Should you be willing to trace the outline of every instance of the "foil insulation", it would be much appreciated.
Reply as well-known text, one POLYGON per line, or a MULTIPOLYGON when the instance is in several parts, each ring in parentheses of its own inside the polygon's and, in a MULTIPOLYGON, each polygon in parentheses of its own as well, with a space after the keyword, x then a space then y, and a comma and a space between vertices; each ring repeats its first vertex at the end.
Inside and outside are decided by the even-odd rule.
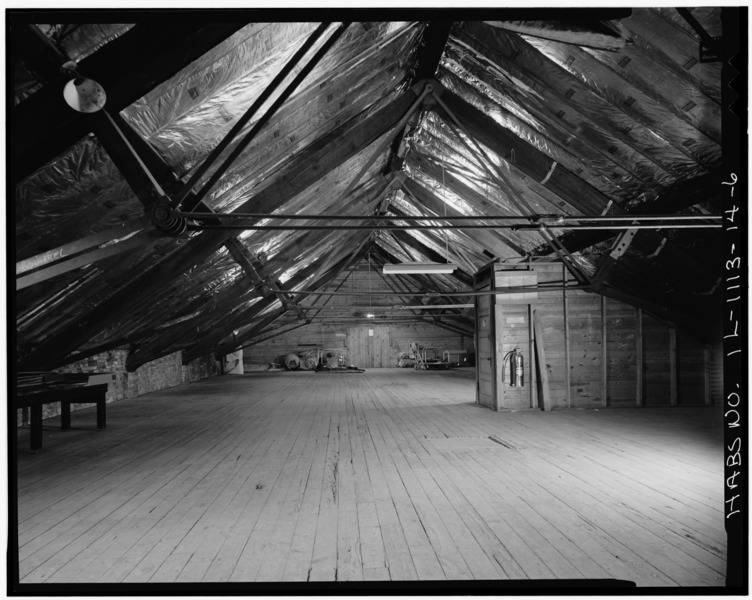
MULTIPOLYGON (((643 206, 720 164, 720 63, 698 63, 699 37, 675 9, 637 9, 629 17, 607 25, 619 34, 611 52, 504 30, 481 22, 456 22, 436 73, 445 89, 493 119, 509 146, 487 139, 480 160, 465 133, 456 133, 448 117, 426 105, 405 133, 401 180, 395 181, 388 169, 393 137, 402 133, 394 128, 329 170, 304 189, 284 187, 298 175, 289 169, 333 144, 365 145, 344 133, 404 93, 415 72, 425 23, 354 23, 227 169, 219 166, 272 103, 267 101, 197 184, 197 190, 221 167, 223 174, 203 199, 216 213, 251 212, 352 216, 352 220, 325 222, 348 226, 382 210, 400 224, 399 216, 461 216, 520 215, 524 224, 530 214, 579 216, 577 206, 643 206), (551 163, 568 177, 558 188, 537 172, 551 163), (524 145, 527 164, 516 159, 524 145)), ((377 260, 414 261, 443 256, 471 274, 494 257, 511 263, 534 254, 550 254, 540 231, 503 228, 432 230, 233 230, 189 233, 178 239, 164 237, 148 226, 153 234, 141 248, 70 271, 20 291, 16 296, 19 349, 43 347, 47 337, 69 331, 119 289, 150 268, 178 262, 181 268, 145 294, 134 289, 121 316, 88 338, 87 347, 127 340, 148 354, 193 345, 260 306, 264 289, 257 276, 244 270, 221 240, 233 237, 262 265, 262 277, 284 285, 319 260, 322 265, 299 286, 310 287, 372 241, 377 260), (195 248, 201 252, 193 263, 188 251, 195 248)), ((259 96, 319 23, 250 23, 120 113, 126 122, 156 150, 178 178, 187 179, 259 96)), ((97 139, 90 134, 16 186, 14 200, 18 260, 143 217, 143 207, 97 139)), ((38 26, 73 59, 80 60, 129 30, 130 25, 38 26)), ((630 249, 616 273, 627 289, 640 287, 640 264, 650 262, 650 278, 679 291, 665 264, 630 249)), ((584 271, 593 274, 610 246, 608 239, 574 255, 584 271)), ((412 288, 463 290, 464 283, 449 275, 412 278, 412 288)), ((717 34, 719 10, 693 7, 692 14, 717 34)), ((237 328, 245 333, 282 306, 275 300, 237 328)), ((15 82, 19 98, 37 89, 30 74, 21 73, 15 82)), ((270 216, 259 223, 296 226, 302 221, 270 216)), ((320 47, 339 24, 333 23, 315 47, 320 47)))
MULTIPOLYGON (((175 78, 159 87, 124 111, 123 116, 158 149, 165 159, 179 175, 187 175, 211 151, 268 85, 277 73, 318 24, 271 23, 250 25, 184 70, 175 78)), ((396 73, 386 81, 378 63, 394 65, 391 57, 408 56, 415 29, 406 25, 393 31, 389 40, 379 40, 381 27, 370 28, 365 35, 359 25, 353 24, 326 57, 302 83, 273 121, 286 124, 276 130, 267 126, 233 164, 240 165, 260 154, 276 156, 281 152, 292 153, 333 117, 343 122, 359 113, 363 104, 381 96, 383 87, 401 79, 396 73), (361 72, 382 74, 371 82, 363 82, 359 76, 361 72)), ((268 101, 235 139, 237 143, 272 103, 268 101)), ((226 182, 219 181, 216 189, 221 191, 234 187, 236 179, 228 172, 226 182)), ((225 154, 235 148, 233 143, 225 154)))
MULTIPOLYGON (((698 62, 700 46, 698 36, 674 8, 634 9, 630 18, 611 22, 612 27, 633 45, 633 49, 649 57, 652 63, 664 65, 680 78, 696 88, 716 103, 721 103, 721 74, 722 62, 698 62)), ((720 7, 705 7, 700 12, 698 8, 692 9, 702 25, 709 24, 716 32, 720 18, 720 7)))
POLYGON ((132 28, 135 24, 105 24, 86 23, 82 24, 39 24, 35 26, 57 47, 72 60, 79 62, 92 54, 106 44, 122 35, 132 28))
POLYGON ((21 259, 75 240, 141 216, 143 212, 142 206, 106 152, 95 137, 87 136, 63 154, 24 180, 17 186, 15 201, 16 218, 17 256, 21 259))
MULTIPOLYGON (((501 89, 497 90, 489 85, 481 78, 486 70, 482 65, 472 66, 472 59, 465 55, 462 67, 455 63, 446 64, 452 72, 442 73, 442 82, 455 93, 491 117, 501 126, 513 132, 520 140, 528 143, 572 172, 577 172, 581 178, 610 196, 624 200, 643 189, 644 183, 609 155, 605 155, 595 147, 558 122, 547 123, 539 120, 519 105, 501 89)), ((514 149, 512 146, 503 158, 514 164, 514 149)))
MULTIPOLYGON (((550 127, 563 127, 568 133, 599 149, 612 160, 628 166, 632 174, 642 181, 665 187, 678 181, 670 160, 679 154, 662 147, 655 146, 648 148, 642 141, 643 132, 632 119, 578 86, 571 76, 558 67, 518 35, 470 22, 462 31, 461 39, 471 47, 481 49, 490 46, 494 48, 491 59, 526 85, 507 85, 504 91, 525 105, 550 127), (535 90, 535 94, 527 92, 527 88, 535 90)), ((650 139, 653 144, 658 143, 657 139, 650 139)))
MULTIPOLYGON (((641 152, 646 155, 653 155, 663 163, 671 166, 675 173, 680 171, 681 178, 693 177, 721 159, 721 146, 684 119, 682 115, 693 111, 680 108, 688 105, 688 96, 674 97, 675 110, 671 111, 663 104, 654 100, 647 92, 625 83, 623 78, 606 68, 583 50, 564 44, 525 38, 528 42, 560 67, 570 73, 583 83, 587 90, 593 91, 593 101, 606 102, 610 105, 622 107, 623 113, 634 120, 636 124, 629 132, 641 133, 642 141, 641 152), (656 147, 663 148, 661 155, 651 149, 656 147)), ((621 53, 616 53, 615 59, 621 60, 621 53)))

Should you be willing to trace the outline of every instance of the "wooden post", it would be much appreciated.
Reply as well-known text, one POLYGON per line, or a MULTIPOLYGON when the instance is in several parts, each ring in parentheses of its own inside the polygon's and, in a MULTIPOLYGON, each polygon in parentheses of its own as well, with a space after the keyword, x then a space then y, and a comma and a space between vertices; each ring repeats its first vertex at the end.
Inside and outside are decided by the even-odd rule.
MULTIPOLYGON (((565 360, 566 401, 567 403, 567 408, 571 408, 571 375, 570 354, 569 331, 568 299, 566 289, 563 289, 564 326, 565 360)), ((563 264, 562 266, 564 285, 567 286, 568 272, 567 267, 563 264)))
POLYGON ((670 386, 670 405, 675 407, 678 403, 677 384, 677 349, 676 328, 669 328, 669 364, 670 386))
POLYGON ((534 311, 533 316, 535 339, 536 356, 540 371, 541 392, 543 408, 544 411, 551 411, 551 401, 549 385, 549 380, 545 355, 544 339, 542 326, 536 315, 536 311, 534 311))
POLYGON ((496 394, 493 409, 497 411, 501 408, 506 408, 505 399, 505 386, 509 384, 506 382, 503 374, 505 366, 504 359, 504 346, 503 342, 504 332, 504 317, 502 304, 498 300, 498 296, 494 295, 492 302, 492 310, 494 317, 492 325, 494 342, 492 351, 495 352, 496 360, 495 359, 496 371, 494 375, 496 382, 496 394))
POLYGON ((711 352, 709 347, 705 347, 703 352, 704 390, 704 405, 712 405, 710 374, 710 366, 711 352))
POLYGON ((636 334, 636 377, 636 406, 644 406, 643 391, 643 336, 642 313, 641 309, 637 307, 636 312, 637 327, 636 334))
POLYGON ((535 333, 533 324, 534 322, 534 313, 532 304, 528 304, 529 343, 528 353, 529 359, 529 384, 530 408, 536 408, 536 396, 537 382, 535 366, 535 357, 534 353, 535 345, 535 333))
POLYGON ((602 341, 601 364, 601 404, 603 407, 607 407, 607 343, 606 320, 606 296, 601 295, 601 327, 602 341))

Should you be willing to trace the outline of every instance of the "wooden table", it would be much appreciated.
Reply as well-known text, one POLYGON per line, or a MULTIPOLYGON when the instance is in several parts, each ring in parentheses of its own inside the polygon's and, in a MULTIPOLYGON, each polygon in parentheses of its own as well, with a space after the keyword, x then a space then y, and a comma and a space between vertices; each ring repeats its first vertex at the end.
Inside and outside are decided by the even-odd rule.
POLYGON ((106 429, 106 395, 108 384, 103 383, 93 385, 79 384, 56 384, 41 386, 36 388, 20 390, 16 397, 16 408, 28 407, 30 411, 30 448, 33 453, 42 449, 42 432, 43 406, 50 403, 61 402, 61 430, 69 430, 71 425, 70 409, 71 403, 86 404, 96 404, 97 410, 97 429, 106 429))

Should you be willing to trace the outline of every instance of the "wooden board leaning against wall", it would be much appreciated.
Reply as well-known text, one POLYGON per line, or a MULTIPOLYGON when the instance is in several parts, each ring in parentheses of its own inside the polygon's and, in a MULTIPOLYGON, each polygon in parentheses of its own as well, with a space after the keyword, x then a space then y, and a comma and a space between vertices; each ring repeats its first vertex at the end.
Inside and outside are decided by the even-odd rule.
MULTIPOLYGON (((717 351, 683 332, 663 324, 643 311, 624 303, 580 290, 540 292, 530 303, 502 302, 497 314, 497 330, 502 336, 497 342, 499 361, 516 347, 523 351, 525 362, 525 387, 509 387, 509 362, 504 365, 503 402, 498 404, 501 409, 543 408, 542 379, 535 344, 534 318, 538 320, 545 356, 546 387, 552 408, 583 408, 712 404, 721 392, 717 351)), ((536 265, 538 284, 561 282, 565 276, 561 265, 536 265)))

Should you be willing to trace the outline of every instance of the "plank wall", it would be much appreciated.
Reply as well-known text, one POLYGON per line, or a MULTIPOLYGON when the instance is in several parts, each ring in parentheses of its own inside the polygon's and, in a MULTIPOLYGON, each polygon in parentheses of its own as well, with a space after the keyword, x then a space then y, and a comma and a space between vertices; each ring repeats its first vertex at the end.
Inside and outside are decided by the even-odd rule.
MULTIPOLYGON (((265 370, 274 359, 292 352, 302 352, 317 347, 346 349, 354 365, 364 368, 396 367, 400 353, 408 351, 410 340, 423 346, 433 346, 443 350, 463 350, 474 352, 473 336, 465 336, 434 325, 430 322, 415 320, 413 311, 391 309, 387 311, 368 308, 379 305, 410 305, 418 302, 406 296, 384 295, 392 292, 391 285, 403 292, 399 279, 387 280, 373 267, 369 268, 366 262, 341 275, 326 287, 326 291, 338 291, 339 295, 329 296, 323 295, 316 305, 322 309, 308 312, 309 318, 316 315, 314 322, 245 348, 243 357, 245 370, 265 370), (375 315, 372 320, 364 316, 370 311, 375 315)), ((472 325, 467 321, 463 326, 472 332, 472 325)), ((412 289, 417 289, 416 284, 412 284, 412 289)))
POLYGON ((504 370, 503 398, 498 399, 500 406, 506 408, 525 408, 531 406, 531 396, 530 377, 530 369, 533 364, 531 360, 528 309, 528 304, 508 304, 497 308, 497 332, 501 324, 502 337, 500 347, 497 339, 497 381, 501 381, 501 371, 504 370), (525 362, 525 379, 523 387, 510 387, 510 368, 509 359, 504 360, 507 355, 517 347, 523 354, 525 362))
MULTIPOLYGON (((718 353, 685 333, 673 330, 643 312, 640 317, 636 308, 621 302, 578 290, 568 290, 564 299, 564 291, 540 292, 532 307, 542 326, 551 408, 615 406, 636 406, 639 398, 643 405, 658 406, 705 404, 718 401, 720 371, 714 358, 718 353), (568 344, 565 333, 565 304, 568 344), (569 374, 567 378, 567 358, 569 363, 569 374), (638 347, 642 345, 642 360, 638 347)), ((526 388, 504 388, 504 405, 509 408, 541 405, 539 378, 536 374, 534 350, 529 346, 530 332, 528 306, 516 304, 502 305, 504 325, 503 348, 504 354, 518 345, 524 353, 526 364, 526 388), (528 380, 533 388, 528 390, 528 380)), ((540 283, 562 282, 564 276, 560 265, 536 267, 540 283)))
POLYGON ((649 316, 644 314, 643 321, 643 340, 644 348, 649 351, 644 353, 643 373, 645 402, 649 405, 671 405, 671 373, 670 344, 671 330, 649 316))
POLYGON ((291 352, 304 351, 318 346, 346 349, 354 365, 365 368, 396 367, 400 353, 408 351, 410 341, 416 341, 425 346, 434 346, 440 349, 454 350, 461 349, 473 352, 473 339, 467 336, 462 336, 426 323, 399 323, 379 324, 365 322, 357 324, 312 323, 260 343, 245 348, 243 357, 245 370, 265 370, 275 358, 291 352), (379 349, 378 353, 368 349, 367 344, 373 344, 373 349, 379 349), (370 329, 375 333, 372 337, 368 335, 370 329))

